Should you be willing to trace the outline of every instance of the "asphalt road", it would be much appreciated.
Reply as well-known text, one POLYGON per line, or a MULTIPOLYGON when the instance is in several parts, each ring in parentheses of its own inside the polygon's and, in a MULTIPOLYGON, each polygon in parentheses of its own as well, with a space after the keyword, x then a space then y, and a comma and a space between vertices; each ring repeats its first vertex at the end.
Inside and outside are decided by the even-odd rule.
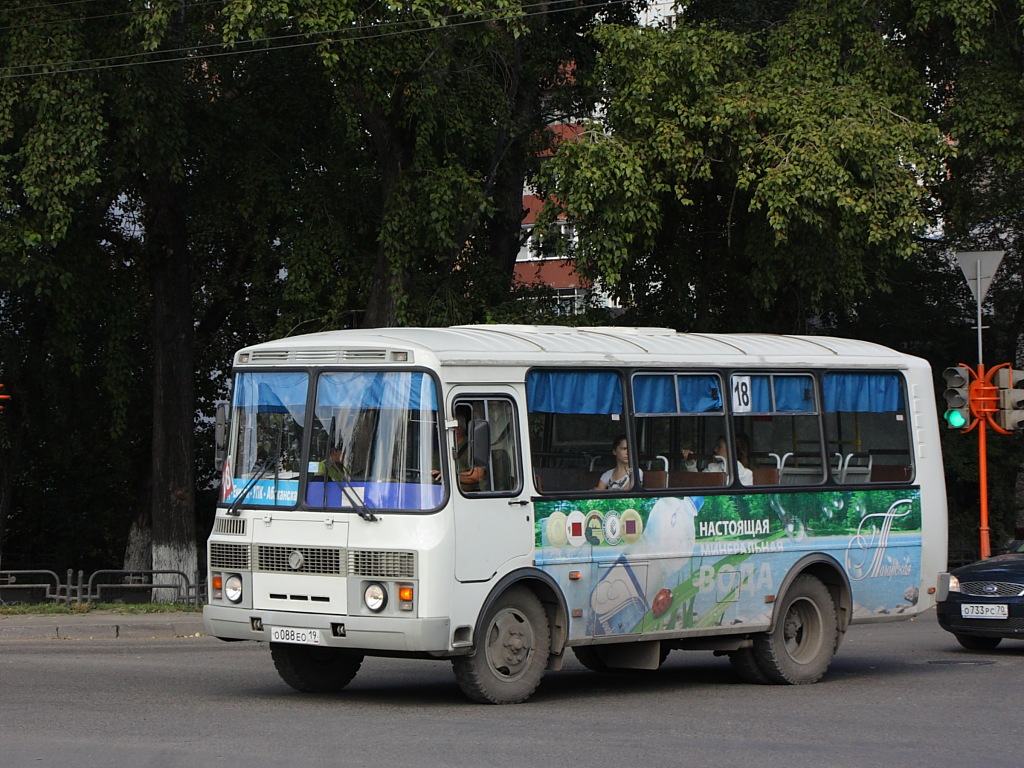
POLYGON ((1023 764, 1018 696, 1024 682, 1024 642, 1006 642, 994 652, 965 652, 928 614, 914 621, 852 628, 824 681, 808 687, 753 686, 737 682, 727 661, 705 652, 674 652, 658 673, 604 675, 587 671, 571 659, 561 672, 549 673, 533 698, 525 704, 501 707, 470 704, 461 696, 447 662, 369 659, 345 693, 327 696, 294 693, 278 679, 265 647, 167 631, 91 639, 28 639, 0 633, 0 768, 35 766, 231 766, 283 768, 365 766, 432 768, 436 766, 551 766, 568 767, 695 766, 801 767, 1016 766, 1023 764))

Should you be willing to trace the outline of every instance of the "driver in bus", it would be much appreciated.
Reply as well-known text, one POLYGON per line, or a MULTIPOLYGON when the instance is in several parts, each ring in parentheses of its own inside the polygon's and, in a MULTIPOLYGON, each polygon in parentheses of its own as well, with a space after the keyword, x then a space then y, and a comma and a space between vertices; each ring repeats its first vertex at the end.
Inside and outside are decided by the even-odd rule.
POLYGON ((342 449, 340 445, 332 445, 329 450, 329 456, 327 460, 318 462, 316 475, 323 475, 326 479, 336 481, 342 481, 346 479, 347 473, 344 463, 342 449))
MULTIPOLYGON (((461 490, 470 492, 483 490, 482 484, 484 479, 486 467, 481 466, 477 467, 471 466, 471 458, 469 452, 469 442, 467 434, 467 427, 469 416, 467 410, 459 408, 456 412, 457 425, 455 429, 456 441, 456 464, 461 490)), ((442 479, 442 472, 437 468, 431 470, 434 483, 440 483, 442 479)))

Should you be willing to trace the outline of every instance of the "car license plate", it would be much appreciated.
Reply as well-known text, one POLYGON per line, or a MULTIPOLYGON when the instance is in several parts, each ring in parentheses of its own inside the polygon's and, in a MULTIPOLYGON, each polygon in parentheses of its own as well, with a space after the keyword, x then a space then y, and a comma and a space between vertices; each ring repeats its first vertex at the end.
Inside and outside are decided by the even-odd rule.
POLYGON ((965 603, 961 605, 961 614, 962 618, 980 619, 1004 619, 1008 618, 1008 606, 1005 604, 969 604, 965 603))
POLYGON ((321 635, 320 630, 314 629, 283 627, 270 627, 270 642, 290 643, 294 644, 317 645, 321 645, 321 635))

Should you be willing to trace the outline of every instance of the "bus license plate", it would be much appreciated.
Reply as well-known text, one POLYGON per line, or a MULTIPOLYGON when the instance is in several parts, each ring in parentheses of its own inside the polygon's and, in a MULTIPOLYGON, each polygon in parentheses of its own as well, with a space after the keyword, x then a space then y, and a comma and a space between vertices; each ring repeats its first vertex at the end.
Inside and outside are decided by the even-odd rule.
POLYGON ((298 644, 311 645, 321 645, 321 635, 319 630, 315 629, 296 628, 288 627, 270 627, 270 641, 274 642, 298 644))
POLYGON ((965 604, 961 604, 961 612, 962 618, 983 619, 1004 619, 1008 618, 1008 606, 1005 604, 965 604))

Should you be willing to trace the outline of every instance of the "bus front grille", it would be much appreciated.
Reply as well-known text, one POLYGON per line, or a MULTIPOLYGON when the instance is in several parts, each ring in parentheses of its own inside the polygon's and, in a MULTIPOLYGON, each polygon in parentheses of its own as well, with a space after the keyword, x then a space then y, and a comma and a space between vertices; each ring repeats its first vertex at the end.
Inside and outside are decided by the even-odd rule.
POLYGON ((328 575, 342 575, 341 568, 343 550, 338 548, 328 548, 301 546, 282 546, 261 545, 257 546, 257 571, 269 572, 300 573, 328 575))
POLYGON ((239 544, 216 542, 211 542, 210 546, 209 559, 211 568, 235 570, 248 570, 250 566, 250 548, 248 544, 239 544))
POLYGON ((416 578, 415 552, 376 550, 350 550, 348 560, 348 575, 371 578, 400 579, 412 579, 416 578))
POLYGON ((240 535, 244 535, 246 531, 246 519, 239 517, 216 517, 213 532, 217 534, 240 535))

